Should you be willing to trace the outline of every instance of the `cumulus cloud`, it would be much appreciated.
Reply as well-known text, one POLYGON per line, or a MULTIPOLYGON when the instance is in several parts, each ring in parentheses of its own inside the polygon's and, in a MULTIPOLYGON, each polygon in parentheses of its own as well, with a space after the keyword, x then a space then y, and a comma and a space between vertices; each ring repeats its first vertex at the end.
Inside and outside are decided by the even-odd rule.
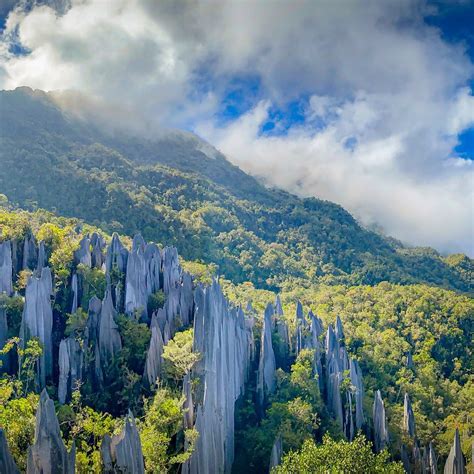
MULTIPOLYGON (((0 83, 4 89, 24 85, 47 90, 74 89, 88 96, 87 106, 110 111, 104 115, 109 121, 142 118, 149 124, 182 127, 194 130, 220 148, 230 159, 246 170, 264 177, 269 184, 281 186, 302 195, 314 195, 340 203, 366 223, 378 222, 389 233, 410 243, 432 245, 444 251, 464 250, 473 254, 473 164, 454 156, 459 133, 474 125, 474 99, 467 85, 474 72, 474 67, 462 44, 447 43, 436 28, 429 27, 423 19, 431 7, 421 0, 401 2, 395 0, 339 2, 317 1, 283 2, 174 2, 147 0, 72 0, 70 9, 55 0, 53 6, 19 7, 10 14, 0 47, 0 83), (257 100, 246 114, 221 124, 218 112, 235 78, 258 78, 257 100), (283 109, 291 101, 302 101, 305 121, 289 127, 281 120, 270 117, 272 108, 283 109), (270 118, 281 135, 262 133, 262 127, 270 118), (24 55, 11 52, 13 43, 22 45, 24 55)), ((85 102, 68 98, 67 107, 83 106, 85 102)))

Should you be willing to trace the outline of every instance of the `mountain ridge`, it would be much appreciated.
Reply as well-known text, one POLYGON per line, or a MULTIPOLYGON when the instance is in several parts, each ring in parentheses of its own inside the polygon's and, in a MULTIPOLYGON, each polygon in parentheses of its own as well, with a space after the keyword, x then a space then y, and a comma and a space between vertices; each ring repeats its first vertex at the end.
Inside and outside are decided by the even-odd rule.
POLYGON ((468 271, 460 271, 457 261, 444 259, 433 249, 408 248, 391 238, 387 238, 361 227, 351 215, 338 205, 314 198, 301 199, 282 190, 267 188, 232 164, 219 151, 211 158, 200 149, 199 138, 180 133, 151 140, 129 135, 104 133, 94 124, 64 113, 46 93, 25 88, 0 92, 2 112, 7 119, 2 121, 0 136, 2 151, 0 157, 0 190, 13 204, 30 209, 38 207, 56 211, 62 215, 78 217, 108 230, 131 234, 141 230, 147 239, 155 239, 159 235, 182 249, 183 256, 217 264, 221 273, 238 282, 248 280, 260 287, 278 288, 287 278, 324 283, 373 284, 384 280, 402 284, 421 282, 466 291, 472 290, 469 273, 473 260, 462 260, 468 271))

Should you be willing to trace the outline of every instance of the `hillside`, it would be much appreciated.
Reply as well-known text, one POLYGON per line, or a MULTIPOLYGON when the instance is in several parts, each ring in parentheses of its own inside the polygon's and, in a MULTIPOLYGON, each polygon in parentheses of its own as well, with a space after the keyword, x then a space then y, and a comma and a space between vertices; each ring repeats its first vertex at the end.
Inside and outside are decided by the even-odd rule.
POLYGON ((178 246, 183 257, 218 265, 219 273, 236 282, 250 281, 260 288, 279 288, 287 280, 296 280, 305 286, 309 283, 377 284, 382 281, 405 284, 426 283, 466 292, 472 290, 472 260, 462 256, 444 259, 432 249, 412 249, 361 227, 352 216, 339 206, 313 198, 302 199, 279 190, 268 189, 227 161, 225 157, 194 136, 180 132, 163 133, 153 140, 118 134, 114 136, 101 131, 95 126, 63 113, 45 93, 24 88, 3 92, 0 96, 2 116, 0 131, 0 191, 11 203, 28 209, 43 208, 56 211, 65 216, 78 217, 109 232, 116 231, 132 235, 139 230, 146 239, 163 241, 178 246))

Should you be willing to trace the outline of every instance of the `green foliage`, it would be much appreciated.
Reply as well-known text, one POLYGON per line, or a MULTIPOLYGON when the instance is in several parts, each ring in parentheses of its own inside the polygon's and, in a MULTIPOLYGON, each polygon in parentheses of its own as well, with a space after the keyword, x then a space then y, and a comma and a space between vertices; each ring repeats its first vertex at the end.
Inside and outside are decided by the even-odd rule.
POLYGON ((74 334, 81 337, 86 327, 88 314, 86 311, 79 307, 76 312, 72 314, 68 314, 67 317, 66 323, 65 336, 70 336, 68 335, 74 334))
POLYGON ((193 351, 193 329, 188 329, 188 330, 176 333, 173 339, 168 342, 163 351, 164 367, 165 372, 169 378, 173 380, 177 383, 182 380, 185 374, 189 372, 194 365, 200 358, 200 354, 193 351))
POLYGON ((194 444, 198 434, 195 430, 186 430, 183 434, 183 420, 184 412, 183 407, 184 399, 179 397, 168 388, 159 388, 152 399, 148 400, 145 405, 145 415, 140 434, 147 473, 165 473, 176 469, 178 465, 184 463, 190 456, 194 448, 194 444), (180 433, 180 439, 176 439, 180 433), (172 440, 178 441, 173 444, 172 440))
POLYGON ((23 298, 19 296, 15 296, 9 297, 5 294, 3 292, 0 296, 0 310, 6 311, 8 332, 8 337, 15 337, 19 335, 22 315, 24 304, 23 298))
POLYGON ((94 295, 101 300, 104 298, 106 287, 106 280, 104 272, 102 270, 95 268, 90 268, 83 264, 79 264, 77 267, 77 274, 82 278, 83 290, 81 305, 86 309, 90 300, 94 295))
POLYGON ((114 418, 107 413, 101 413, 96 411, 90 407, 82 405, 81 400, 80 391, 74 390, 72 397, 72 401, 70 405, 63 405, 58 408, 58 418, 64 437, 70 440, 69 444, 71 445, 73 440, 76 447, 76 473, 81 474, 95 473, 99 474, 103 471, 100 452, 100 446, 105 435, 111 435, 120 428, 120 421, 114 418))
POLYGON ((27 451, 29 446, 33 443, 35 426, 35 415, 39 397, 34 393, 30 392, 25 396, 19 396, 19 392, 22 391, 17 382, 5 378, 0 379, 0 427, 4 430, 9 448, 18 466, 23 472, 26 471, 27 451))
POLYGON ((160 308, 163 308, 165 301, 165 296, 163 291, 161 290, 160 290, 150 295, 148 299, 148 310, 149 314, 151 314, 160 308))
POLYGON ((291 452, 284 457, 281 465, 271 472, 277 474, 299 474, 316 473, 324 474, 328 473, 363 474, 377 474, 381 473, 394 474, 403 474, 404 470, 400 463, 389 462, 389 454, 385 451, 378 454, 373 453, 371 444, 360 434, 351 443, 344 440, 335 441, 328 436, 324 437, 321 445, 317 445, 313 440, 306 440, 299 451, 291 452))

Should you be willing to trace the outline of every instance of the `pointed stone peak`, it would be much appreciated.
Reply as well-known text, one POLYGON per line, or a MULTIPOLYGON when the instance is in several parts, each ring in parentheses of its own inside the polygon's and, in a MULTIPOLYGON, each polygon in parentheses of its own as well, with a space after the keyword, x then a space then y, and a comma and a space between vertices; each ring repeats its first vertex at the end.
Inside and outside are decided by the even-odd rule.
POLYGON ((462 453, 460 436, 458 427, 456 428, 453 443, 448 457, 445 464, 444 470, 444 474, 461 474, 465 473, 465 461, 463 453, 462 453))
POLYGON ((404 400, 404 409, 403 428, 407 435, 413 439, 416 435, 416 431, 415 420, 413 411, 409 397, 408 393, 405 393, 404 400))
POLYGON ((275 299, 275 313, 277 316, 281 316, 284 314, 281 302, 280 296, 278 293, 275 299))
POLYGON ((296 309, 296 313, 295 316, 297 321, 300 321, 305 322, 304 314, 303 309, 302 303, 299 301, 297 301, 296 309))
POLYGON ((344 334, 343 325, 341 320, 339 316, 338 315, 336 319, 335 330, 335 334, 338 341, 340 341, 344 340, 345 336, 344 334))

